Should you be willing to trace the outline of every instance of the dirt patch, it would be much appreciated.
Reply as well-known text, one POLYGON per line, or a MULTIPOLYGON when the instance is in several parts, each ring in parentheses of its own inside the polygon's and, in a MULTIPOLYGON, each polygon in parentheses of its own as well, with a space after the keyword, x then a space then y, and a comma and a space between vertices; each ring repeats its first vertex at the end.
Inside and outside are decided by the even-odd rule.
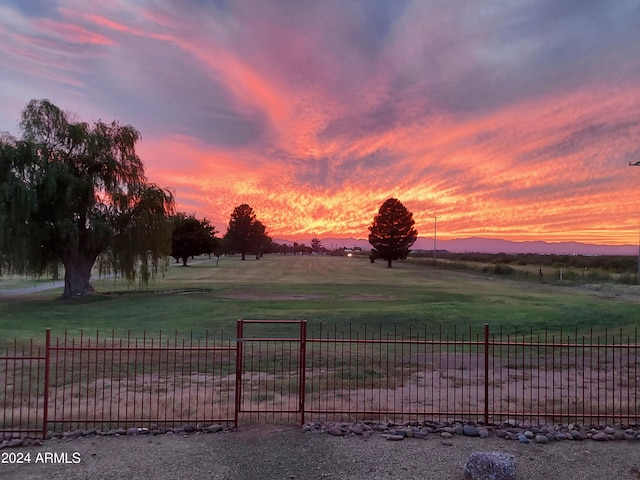
MULTIPOLYGON (((334 297, 322 294, 287 294, 265 293, 241 292, 243 293, 232 293, 220 295, 223 298, 241 300, 270 301, 293 301, 316 300, 329 299, 334 297)), ((397 299, 395 295, 373 294, 354 294, 343 297, 344 300, 351 301, 368 301, 372 302, 379 301, 392 301, 397 299)))
POLYGON ((601 299, 616 301, 635 303, 640 303, 640 286, 636 285, 613 284, 603 283, 594 284, 587 284, 572 286, 565 286, 555 287, 569 291, 577 289, 588 294, 601 299))
POLYGON ((222 298, 242 300, 269 301, 297 301, 321 299, 325 299, 330 298, 326 295, 318 294, 284 294, 262 293, 241 293, 225 294, 221 296, 222 298))
POLYGON ((351 295, 345 298, 346 300, 355 301, 392 301, 397 299, 397 297, 393 295, 373 294, 359 294, 355 295, 351 295))

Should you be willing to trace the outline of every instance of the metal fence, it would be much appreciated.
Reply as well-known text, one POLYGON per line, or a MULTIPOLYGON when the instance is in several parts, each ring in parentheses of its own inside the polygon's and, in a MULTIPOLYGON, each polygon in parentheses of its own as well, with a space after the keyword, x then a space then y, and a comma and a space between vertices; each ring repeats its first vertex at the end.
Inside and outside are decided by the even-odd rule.
POLYGON ((487 324, 482 329, 449 330, 383 329, 320 326, 316 331, 308 331, 306 321, 238 321, 235 338, 225 339, 224 332, 217 336, 144 335, 140 338, 93 335, 52 339, 48 329, 43 344, 14 342, 0 357, 0 409, 0 433, 12 435, 43 435, 47 432, 94 428, 174 427, 186 424, 224 424, 237 426, 250 421, 284 422, 377 420, 448 421, 459 419, 495 424, 510 419, 534 424, 579 423, 636 425, 640 419, 638 334, 578 332, 491 331, 487 324))

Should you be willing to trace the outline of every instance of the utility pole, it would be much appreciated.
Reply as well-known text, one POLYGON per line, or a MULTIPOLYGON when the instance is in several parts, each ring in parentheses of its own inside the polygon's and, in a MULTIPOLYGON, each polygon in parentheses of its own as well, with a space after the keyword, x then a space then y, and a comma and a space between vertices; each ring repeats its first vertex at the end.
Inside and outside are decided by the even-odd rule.
POLYGON ((436 258, 437 238, 437 220, 438 216, 434 215, 433 217, 434 221, 434 240, 433 253, 433 257, 434 263, 436 262, 436 258))
MULTIPOLYGON (((636 284, 640 284, 640 234, 639 234, 638 255, 638 262, 636 278, 636 284)), ((629 166, 640 166, 640 161, 634 162, 636 163, 629 162, 629 166)))

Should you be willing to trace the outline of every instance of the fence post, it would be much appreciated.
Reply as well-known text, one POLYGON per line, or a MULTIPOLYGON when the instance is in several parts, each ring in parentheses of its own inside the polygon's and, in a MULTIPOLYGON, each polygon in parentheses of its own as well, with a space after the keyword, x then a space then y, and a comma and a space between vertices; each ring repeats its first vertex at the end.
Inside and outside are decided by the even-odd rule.
POLYGON ((306 365, 306 330, 307 324, 306 320, 303 320, 300 325, 300 358, 299 363, 300 367, 299 380, 299 407, 301 418, 300 416, 301 425, 304 425, 305 419, 305 397, 306 365))
POLYGON ((44 378, 43 421, 42 434, 44 439, 46 435, 48 428, 48 411, 49 397, 50 363, 50 352, 51 330, 50 328, 47 328, 45 338, 45 363, 44 378))
POLYGON ((485 377, 484 386, 484 396, 485 400, 484 405, 484 422, 486 426, 489 422, 489 324, 485 322, 484 327, 484 379, 485 377))
POLYGON ((241 387, 242 377, 242 366, 243 352, 242 348, 244 340, 243 335, 243 320, 237 320, 236 349, 236 373, 235 396, 234 421, 234 428, 238 429, 238 422, 241 403, 241 399, 242 391, 241 387))

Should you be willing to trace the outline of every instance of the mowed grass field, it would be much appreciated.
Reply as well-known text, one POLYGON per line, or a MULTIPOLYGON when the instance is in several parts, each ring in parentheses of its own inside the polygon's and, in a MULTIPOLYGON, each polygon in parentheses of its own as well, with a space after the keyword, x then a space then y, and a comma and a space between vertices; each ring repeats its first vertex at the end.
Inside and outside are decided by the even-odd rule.
MULTIPOLYGON (((477 274, 445 270, 413 262, 394 262, 394 268, 388 270, 383 262, 372 264, 365 257, 287 256, 268 255, 258 262, 250 256, 244 263, 239 257, 222 257, 218 266, 215 259, 196 259, 190 267, 170 266, 165 276, 141 291, 121 280, 93 279, 99 295, 70 301, 60 300, 61 289, 16 296, 0 296, 0 347, 16 339, 22 341, 32 338, 41 343, 46 328, 51 328, 54 338, 65 334, 76 337, 82 329, 87 336, 95 335, 96 331, 121 338, 128 336, 157 335, 159 331, 202 338, 207 330, 212 337, 235 338, 236 319, 306 319, 309 331, 317 332, 322 322, 324 331, 335 327, 362 331, 366 323, 368 332, 385 333, 407 330, 410 323, 414 334, 449 334, 480 330, 485 322, 494 330, 541 333, 547 329, 551 334, 595 331, 633 335, 640 322, 640 286, 622 286, 625 290, 616 291, 614 285, 604 288, 570 287, 504 279, 477 274)), ((283 327, 270 326, 270 334, 283 327)), ((0 289, 7 288, 0 281, 0 289)))

